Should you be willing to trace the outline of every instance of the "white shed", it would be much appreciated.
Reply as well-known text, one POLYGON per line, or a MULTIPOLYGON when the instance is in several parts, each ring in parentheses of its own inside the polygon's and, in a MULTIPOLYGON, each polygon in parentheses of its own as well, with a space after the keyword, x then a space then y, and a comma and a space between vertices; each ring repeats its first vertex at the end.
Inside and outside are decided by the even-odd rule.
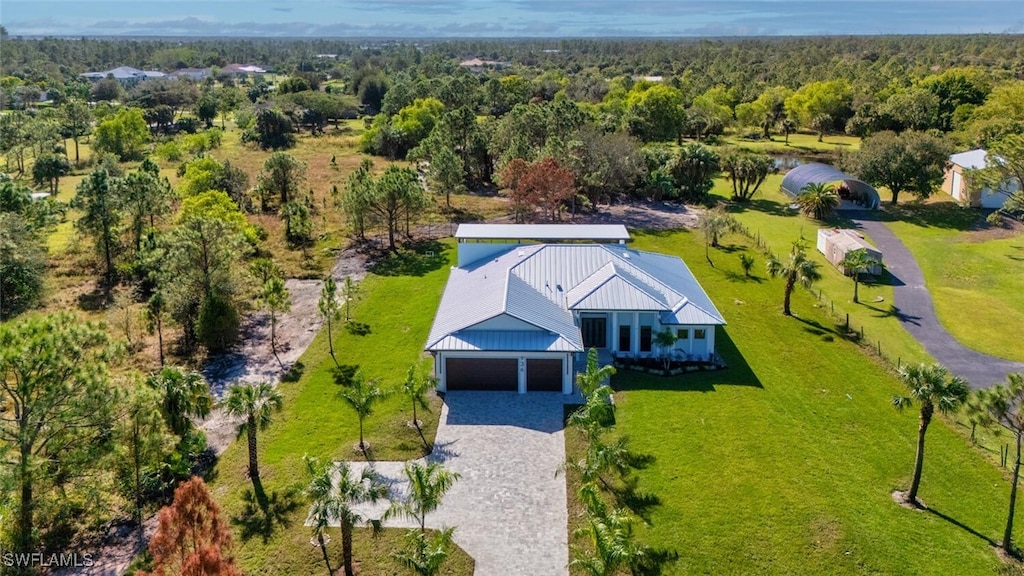
POLYGON ((876 264, 867 270, 868 273, 877 276, 882 275, 882 252, 867 242, 859 232, 849 229, 820 229, 818 233, 817 244, 818 251, 825 255, 826 259, 846 274, 848 272, 842 268, 842 262, 847 253, 862 249, 866 250, 869 257, 875 260, 876 264))

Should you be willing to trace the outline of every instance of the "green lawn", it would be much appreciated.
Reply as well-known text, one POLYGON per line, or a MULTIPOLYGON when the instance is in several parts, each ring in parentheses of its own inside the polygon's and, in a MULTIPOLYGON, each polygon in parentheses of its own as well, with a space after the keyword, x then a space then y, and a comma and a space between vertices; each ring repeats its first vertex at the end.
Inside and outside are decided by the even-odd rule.
POLYGON ((852 151, 859 149, 860 139, 855 137, 843 135, 826 135, 820 143, 817 134, 794 133, 789 136, 789 142, 787 146, 784 134, 777 134, 773 132, 771 140, 748 140, 734 134, 726 135, 720 139, 725 143, 748 149, 763 151, 781 155, 807 155, 838 150, 852 151))
MULTIPOLYGON (((779 190, 783 175, 775 174, 768 177, 751 202, 745 204, 733 203, 729 208, 737 220, 781 257, 787 254, 793 242, 802 238, 807 246, 807 253, 819 264, 822 279, 814 285, 814 291, 823 293, 820 305, 845 323, 845 315, 849 314, 851 327, 857 330, 863 328, 866 342, 877 349, 879 342, 884 354, 893 361, 931 361, 930 357, 920 345, 900 324, 892 309, 893 293, 889 275, 885 274, 877 282, 861 285, 859 289, 859 304, 853 304, 853 282, 826 260, 816 248, 817 231, 821 228, 831 226, 849 226, 848 222, 837 220, 824 223, 813 220, 790 208, 791 199, 779 190)), ((711 251, 711 257, 717 266, 723 263, 732 269, 738 264, 738 254, 732 245, 743 240, 740 234, 729 234, 722 240, 723 249, 711 251)), ((722 201, 731 198, 731 185, 727 179, 719 178, 711 194, 722 201)), ((754 283, 766 281, 765 258, 754 250, 755 264, 754 283)))
POLYGON ((730 366, 728 370, 669 379, 632 373, 616 375, 619 432, 630 436, 635 450, 656 456, 656 463, 641 474, 641 487, 657 494, 663 500, 640 535, 651 544, 676 550, 681 558, 668 569, 669 574, 992 574, 1001 565, 987 540, 1000 537, 1010 487, 1002 473, 949 424, 937 420, 929 432, 921 497, 934 512, 910 511, 892 502, 891 491, 907 486, 912 470, 917 424, 916 413, 897 414, 888 403, 900 384, 886 366, 828 330, 830 323, 808 293, 800 290, 794 298, 795 319, 781 316, 781 281, 742 281, 737 257, 719 258, 714 269, 703 262, 703 245, 688 232, 635 234, 635 247, 683 256, 730 324, 718 333, 718 349, 730 366))
MULTIPOLYGON (((212 489, 233 524, 241 567, 250 576, 265 574, 322 574, 324 570, 318 549, 309 544, 310 530, 302 525, 309 506, 296 491, 304 484, 303 454, 339 460, 362 459, 354 447, 358 440, 358 423, 353 412, 338 395, 339 387, 333 382, 325 329, 320 333, 300 360, 306 369, 298 381, 279 384, 285 397, 284 410, 276 416, 270 428, 260 434, 260 466, 264 489, 270 502, 265 511, 254 505, 252 485, 244 476, 248 456, 244 440, 230 445, 215 468, 212 489)), ((378 380, 383 387, 396 391, 404 379, 407 366, 421 360, 423 345, 455 255, 449 243, 428 246, 436 255, 394 257, 362 282, 362 297, 353 308, 354 320, 368 324, 371 333, 359 337, 344 330, 335 331, 335 348, 341 364, 359 364, 367 377, 378 380)), ((366 439, 373 447, 372 458, 382 460, 414 459, 424 454, 424 441, 406 424, 411 418, 411 407, 405 397, 397 393, 385 400, 366 422, 366 439)), ((388 558, 403 530, 389 531, 385 540, 370 540, 368 529, 360 529, 355 555, 366 562, 362 568, 365 574, 404 574, 388 558)), ((458 549, 444 574, 472 574, 472 560, 458 549)), ((432 442, 440 410, 440 399, 432 398, 431 413, 423 417, 425 441, 432 442)), ((341 536, 333 534, 335 545, 341 536)))
POLYGON ((885 209, 891 215, 888 225, 913 253, 922 269, 930 292, 934 300, 937 314, 944 327, 966 346, 988 354, 1024 362, 1024 341, 1014 329, 1024 325, 1024 300, 1020 293, 1024 271, 1024 232, 992 229, 984 224, 980 211, 960 208, 953 200, 943 197, 924 204, 885 209))

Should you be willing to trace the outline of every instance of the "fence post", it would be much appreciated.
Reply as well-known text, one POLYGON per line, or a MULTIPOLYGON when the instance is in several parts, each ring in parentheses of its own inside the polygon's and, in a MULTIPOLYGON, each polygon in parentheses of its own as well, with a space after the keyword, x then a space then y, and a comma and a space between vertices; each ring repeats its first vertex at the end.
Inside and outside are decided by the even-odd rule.
POLYGON ((850 314, 846 313, 846 317, 845 328, 846 331, 849 332, 849 315, 850 314))
POLYGON ((860 337, 861 335, 861 339, 863 339, 865 335, 864 327, 862 325, 860 332, 861 332, 860 337))
POLYGON ((830 301, 831 303, 831 311, 833 315, 834 313, 834 301, 830 301))
POLYGON ((897 360, 897 369, 900 370, 901 368, 901 357, 898 357, 897 360))
POLYGON ((877 341, 877 347, 879 356, 882 356, 882 350, 880 341, 881 340, 877 341))

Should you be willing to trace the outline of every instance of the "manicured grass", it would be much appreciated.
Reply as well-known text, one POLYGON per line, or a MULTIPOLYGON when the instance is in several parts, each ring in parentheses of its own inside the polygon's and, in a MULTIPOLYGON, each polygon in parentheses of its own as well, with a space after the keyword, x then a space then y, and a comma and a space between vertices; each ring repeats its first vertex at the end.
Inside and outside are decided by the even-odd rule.
POLYGON ((762 151, 780 155, 792 155, 815 154, 837 150, 844 150, 851 151, 859 149, 860 139, 855 137, 843 135, 826 135, 820 143, 817 134, 794 133, 789 136, 789 142, 787 146, 785 135, 773 132, 771 140, 752 140, 744 139, 734 134, 726 135, 721 139, 724 143, 741 147, 746 149, 762 151))
POLYGON ((961 208, 953 200, 943 196, 923 204, 885 208, 891 217, 888 225, 913 253, 922 269, 939 318, 945 328, 966 346, 991 355, 1024 362, 1024 339, 1020 338, 1016 327, 1024 326, 1024 300, 1020 293, 1024 271, 1024 234, 1019 227, 1014 230, 992 228, 985 225, 981 211, 961 208))
MULTIPOLYGON (((779 190, 783 175, 775 174, 769 176, 752 200, 747 203, 730 203, 729 210, 742 225, 768 245, 773 252, 781 258, 786 255, 795 241, 803 239, 809 256, 819 264, 822 279, 814 284, 813 291, 822 295, 821 302, 812 302, 811 306, 824 306, 834 317, 830 326, 837 322, 845 323, 845 315, 849 314, 851 329, 864 330, 865 342, 877 349, 879 342, 885 356, 892 361, 914 362, 931 361, 930 357, 920 344, 902 327, 893 312, 893 293, 890 276, 886 273, 876 281, 862 282, 859 289, 859 303, 853 303, 853 280, 845 276, 816 249, 817 233, 820 228, 836 226, 848 227, 851 223, 839 219, 823 223, 806 217, 790 207, 792 200, 779 190)), ((735 244, 743 240, 740 234, 728 234, 722 241, 723 249, 711 249, 711 257, 717 267, 723 263, 733 269, 738 263, 738 252, 735 244)), ((755 257, 752 283, 764 283, 767 279, 764 256, 755 250, 747 252, 755 257)), ((732 194, 731 184, 726 178, 719 178, 711 194, 721 200, 728 200, 732 194)), ((782 287, 773 288, 781 294, 782 287)))
POLYGON ((917 427, 916 411, 899 414, 890 406, 890 397, 901 390, 898 381, 886 366, 828 330, 830 323, 805 290, 794 295, 795 319, 781 316, 781 281, 742 282, 737 258, 721 258, 713 269, 704 262, 702 244, 689 232, 635 234, 635 247, 683 256, 730 324, 718 333, 718 349, 731 368, 718 372, 696 373, 669 379, 633 373, 616 375, 617 431, 630 437, 635 450, 657 457, 655 464, 641 473, 641 488, 658 494, 663 504, 651 514, 651 524, 639 533, 648 544, 677 550, 681 558, 666 571, 675 574, 992 574, 1001 565, 988 541, 1001 535, 1009 488, 1002 474, 948 424, 938 419, 929 431, 921 497, 934 512, 911 511, 892 502, 891 491, 908 486, 912 469, 917 427))
MULTIPOLYGON (((309 506, 297 492, 305 482, 303 454, 336 460, 362 460, 362 454, 353 449, 358 441, 358 422, 352 409, 338 396, 339 388, 333 381, 326 333, 323 329, 300 361, 306 368, 297 382, 283 382, 279 386, 285 397, 283 412, 274 415, 274 423, 259 436, 262 484, 270 502, 267 512, 253 506, 253 488, 246 476, 247 452, 244 439, 231 445, 216 465, 212 490, 233 522, 241 565, 247 574, 321 574, 324 570, 319 550, 309 544, 310 530, 303 525, 309 506)), ((382 387, 397 392, 381 403, 365 423, 366 438, 373 448, 371 458, 379 460, 415 459, 425 454, 424 442, 431 443, 435 434, 441 405, 439 398, 431 398, 431 412, 419 414, 424 423, 424 440, 406 424, 411 418, 410 402, 397 391, 409 365, 422 360, 422 349, 454 257, 450 242, 431 246, 436 256, 405 254, 393 257, 362 282, 362 297, 353 307, 353 320, 370 325, 370 333, 359 337, 341 328, 334 331, 336 351, 340 364, 358 364, 368 379, 377 379, 382 387)), ((356 555, 365 562, 364 573, 403 573, 387 559, 402 531, 391 531, 385 540, 371 542, 368 529, 360 529, 356 555)), ((459 550, 448 566, 446 574, 471 574, 473 561, 459 550)))

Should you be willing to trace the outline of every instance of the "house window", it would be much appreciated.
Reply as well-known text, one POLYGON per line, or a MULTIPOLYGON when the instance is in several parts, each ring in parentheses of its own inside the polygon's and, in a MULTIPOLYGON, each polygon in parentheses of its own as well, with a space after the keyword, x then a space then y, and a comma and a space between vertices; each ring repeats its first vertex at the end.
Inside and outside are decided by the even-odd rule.
POLYGON ((705 339, 706 337, 706 333, 705 329, 694 329, 694 339, 701 340, 705 339))
POLYGON ((618 350, 624 352, 631 352, 631 325, 621 325, 619 328, 619 343, 618 350))
POLYGON ((689 330, 687 329, 677 329, 676 333, 677 339, 681 340, 685 340, 689 338, 689 330))
POLYGON ((652 326, 640 326, 640 335, 639 352, 650 352, 652 348, 652 326))

